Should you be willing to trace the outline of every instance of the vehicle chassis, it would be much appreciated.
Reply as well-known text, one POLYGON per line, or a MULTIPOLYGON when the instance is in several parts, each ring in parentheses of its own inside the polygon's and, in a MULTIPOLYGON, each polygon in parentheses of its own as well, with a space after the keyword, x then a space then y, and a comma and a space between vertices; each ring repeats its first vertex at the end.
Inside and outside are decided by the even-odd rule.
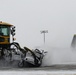
POLYGON ((41 66, 42 63, 42 60, 46 52, 44 52, 44 50, 41 50, 41 51, 39 49, 31 50, 29 48, 26 47, 22 48, 20 47, 19 43, 15 42, 9 44, 7 47, 3 47, 3 48, 1 48, 2 50, 1 50, 1 55, 2 57, 8 54, 9 57, 10 57, 10 60, 12 60, 12 52, 14 52, 15 54, 21 54, 21 59, 18 64, 19 67, 24 67, 25 64, 25 61, 28 65, 25 66, 25 67, 27 66, 27 67, 38 67, 41 66), (29 61, 28 62, 26 57, 27 57, 27 53, 30 52, 34 60, 34 63, 32 64, 29 61), (17 53, 17 51, 20 51, 21 53, 17 53), (7 51, 7 53, 4 52, 7 51), (36 54, 38 54, 38 56, 36 54), (26 61, 25 58, 26 58, 26 61), (12 47, 12 46, 14 46, 12 47), (21 53, 22 53, 22 54, 21 53), (31 66, 30 66, 31 65, 31 66))

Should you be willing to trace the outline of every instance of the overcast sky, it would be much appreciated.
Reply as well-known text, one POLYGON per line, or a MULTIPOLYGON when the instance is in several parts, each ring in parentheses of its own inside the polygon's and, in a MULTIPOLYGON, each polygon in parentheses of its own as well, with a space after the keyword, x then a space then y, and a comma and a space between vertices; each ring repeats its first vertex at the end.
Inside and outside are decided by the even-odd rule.
POLYGON ((22 46, 26 46, 31 48, 32 47, 39 46, 43 44, 43 34, 40 33, 41 30, 48 30, 48 33, 46 35, 46 41, 45 43, 50 46, 54 46, 57 47, 63 46, 65 47, 70 46, 72 39, 74 34, 76 34, 76 0, 0 0, 0 20, 6 22, 7 22, 16 26, 16 41, 20 43, 22 46))

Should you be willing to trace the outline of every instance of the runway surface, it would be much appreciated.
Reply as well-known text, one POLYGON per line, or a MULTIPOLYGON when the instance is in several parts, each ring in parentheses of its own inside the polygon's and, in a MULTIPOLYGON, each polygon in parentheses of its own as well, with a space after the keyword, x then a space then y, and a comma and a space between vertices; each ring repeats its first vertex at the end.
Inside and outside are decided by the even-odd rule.
POLYGON ((0 67, 0 70, 9 71, 9 70, 16 71, 14 70, 19 71, 23 71, 21 70, 26 71, 61 71, 59 70, 68 71, 75 71, 76 69, 76 65, 54 65, 52 66, 47 66, 35 67, 26 67, 22 68, 9 66, 6 67, 2 66, 4 67, 0 67))
POLYGON ((67 71, 65 70, 69 71, 67 70, 71 71, 69 70, 73 71, 76 70, 76 65, 72 64, 67 65, 69 64, 64 65, 66 64, 60 65, 57 64, 48 66, 34 67, 26 67, 26 66, 22 68, 19 68, 18 65, 19 61, 18 60, 12 61, 8 61, 8 59, 4 60, 6 59, 0 59, 0 71, 6 70, 7 71, 11 70, 16 71, 14 70, 18 71, 22 70, 21 71, 23 70, 24 71, 58 71, 62 70, 67 71))

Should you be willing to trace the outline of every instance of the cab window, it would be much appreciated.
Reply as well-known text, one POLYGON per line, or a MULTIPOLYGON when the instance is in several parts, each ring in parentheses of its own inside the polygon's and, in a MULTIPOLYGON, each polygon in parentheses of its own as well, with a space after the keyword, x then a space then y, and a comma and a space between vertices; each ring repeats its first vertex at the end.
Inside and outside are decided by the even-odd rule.
POLYGON ((9 36, 9 27, 5 26, 0 26, 0 35, 3 36, 9 36))

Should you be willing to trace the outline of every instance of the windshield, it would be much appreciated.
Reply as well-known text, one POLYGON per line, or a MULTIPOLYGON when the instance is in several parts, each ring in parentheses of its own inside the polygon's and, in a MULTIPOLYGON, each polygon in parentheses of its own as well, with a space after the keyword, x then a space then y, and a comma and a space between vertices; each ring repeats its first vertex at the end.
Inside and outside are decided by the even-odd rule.
POLYGON ((3 36, 9 36, 9 27, 5 26, 0 26, 0 35, 3 36))

